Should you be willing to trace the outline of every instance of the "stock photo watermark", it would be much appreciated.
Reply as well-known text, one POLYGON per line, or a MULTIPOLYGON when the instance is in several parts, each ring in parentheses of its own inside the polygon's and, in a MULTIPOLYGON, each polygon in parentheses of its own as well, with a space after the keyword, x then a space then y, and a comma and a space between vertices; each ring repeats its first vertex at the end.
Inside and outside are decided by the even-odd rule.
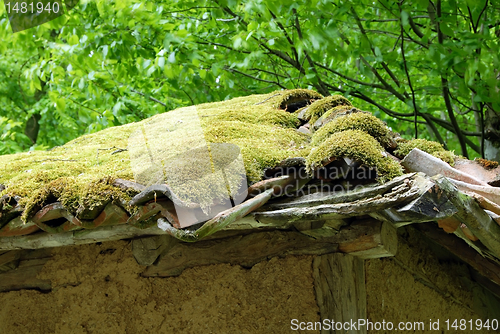
MULTIPOLYGON (((249 192, 244 160, 240 148, 232 143, 213 143, 206 140, 200 116, 196 107, 190 106, 158 115, 144 123, 128 137, 128 150, 135 182, 148 186, 160 185, 163 193, 173 202, 176 217, 171 217, 179 227, 186 227, 207 221, 218 214, 242 203, 248 197, 255 197, 268 190, 268 187, 253 186, 249 192)), ((304 163, 286 167, 269 168, 269 172, 263 179, 273 179, 277 182, 273 186, 273 197, 290 196, 302 196, 322 192, 347 192, 361 190, 365 185, 375 183, 378 174, 376 168, 365 166, 346 157, 314 171, 308 171, 304 163), (275 180, 286 176, 286 180, 280 183, 275 180)), ((158 226, 164 229, 164 225, 158 226)))
POLYGON ((381 321, 371 321, 368 319, 352 319, 349 321, 335 321, 331 319, 324 319, 323 321, 309 322, 296 319, 292 319, 290 325, 290 329, 294 331, 320 331, 324 330, 351 331, 360 331, 364 330, 371 331, 394 331, 398 332, 433 331, 437 331, 441 332, 442 330, 451 331, 449 330, 468 332, 486 330, 490 330, 497 331, 500 327, 498 319, 488 319, 484 320, 480 319, 430 319, 427 321, 417 321, 395 322, 383 320, 381 321))
POLYGON ((158 115, 129 136, 128 147, 132 168, 136 182, 149 186, 153 185, 168 184, 170 197, 174 205, 180 226, 187 226, 209 220, 219 213, 235 206, 243 202, 247 196, 247 181, 242 155, 238 146, 230 143, 207 143, 197 110, 194 106, 179 109, 158 115), (184 138, 180 142, 177 138, 184 138))

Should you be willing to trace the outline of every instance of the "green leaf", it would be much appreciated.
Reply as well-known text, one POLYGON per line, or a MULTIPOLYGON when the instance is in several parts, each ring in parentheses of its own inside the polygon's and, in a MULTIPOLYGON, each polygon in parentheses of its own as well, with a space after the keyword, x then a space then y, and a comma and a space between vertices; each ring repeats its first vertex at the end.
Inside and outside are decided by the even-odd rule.
POLYGON ((79 82, 78 87, 80 90, 83 90, 85 86, 85 82, 83 78, 81 78, 79 82))
POLYGON ((79 43, 79 39, 77 35, 72 35, 68 40, 69 45, 75 45, 79 43))
POLYGON ((66 107, 66 103, 64 99, 60 98, 57 98, 55 102, 57 110, 61 112, 64 112, 66 107))
MULTIPOLYGON (((162 69, 164 68, 165 62, 165 58, 163 57, 159 57, 158 60, 158 66, 162 69)), ((175 57, 174 60, 175 62, 175 57)))
POLYGON ((102 48, 103 58, 107 58, 106 57, 108 53, 108 45, 103 45, 102 48))
POLYGON ((454 35, 453 30, 449 28, 449 27, 446 23, 442 22, 440 25, 440 30, 446 35, 450 37, 453 37, 454 35))
POLYGON ((243 39, 242 38, 238 36, 234 41, 233 46, 236 49, 238 49, 241 45, 243 41, 243 39))
POLYGON ((176 54, 175 52, 171 52, 167 60, 168 60, 169 63, 175 63, 176 58, 176 54))
POLYGON ((401 17, 403 26, 408 26, 409 24, 409 16, 408 12, 407 12, 403 10, 402 12, 401 10, 401 17))

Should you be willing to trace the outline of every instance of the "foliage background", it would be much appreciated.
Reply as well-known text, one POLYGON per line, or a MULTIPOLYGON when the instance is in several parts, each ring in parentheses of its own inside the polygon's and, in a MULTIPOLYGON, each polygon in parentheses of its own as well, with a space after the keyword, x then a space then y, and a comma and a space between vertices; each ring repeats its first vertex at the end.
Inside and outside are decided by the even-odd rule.
POLYGON ((483 155, 497 160, 500 135, 499 63, 500 0, 441 1, 437 0, 390 1, 308 0, 192 1, 84 0, 67 14, 43 25, 13 34, 3 7, 0 14, 0 154, 48 148, 62 144, 85 133, 95 132, 107 127, 132 122, 182 106, 222 100, 255 93, 264 93, 283 88, 312 88, 324 94, 343 94, 359 107, 371 111, 404 136, 435 139, 460 154, 472 157, 483 155))

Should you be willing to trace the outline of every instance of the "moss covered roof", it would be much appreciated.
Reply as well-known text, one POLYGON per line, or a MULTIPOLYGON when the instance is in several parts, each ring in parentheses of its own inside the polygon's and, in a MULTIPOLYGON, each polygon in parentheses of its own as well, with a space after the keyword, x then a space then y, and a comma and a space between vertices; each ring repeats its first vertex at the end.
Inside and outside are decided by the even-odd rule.
MULTIPOLYGON (((7 186, 0 194, 4 200, 0 212, 9 210, 9 198, 15 198, 18 205, 23 208, 23 220, 27 221, 48 203, 59 202, 74 216, 112 201, 117 202, 132 215, 138 210, 128 205, 129 200, 138 193, 137 189, 116 186, 113 182, 117 179, 134 180, 145 185, 165 182, 161 177, 155 179, 169 161, 176 158, 187 147, 195 147, 196 136, 189 131, 199 131, 208 145, 208 154, 214 156, 216 147, 210 148, 210 143, 227 143, 236 145, 241 153, 247 180, 249 185, 262 179, 266 169, 275 167, 288 158, 304 158, 309 172, 322 167, 328 161, 343 156, 358 160, 364 164, 378 169, 378 182, 384 182, 402 173, 400 165, 384 153, 394 139, 392 133, 385 124, 370 114, 357 112, 338 115, 313 134, 307 134, 297 130, 305 121, 294 112, 309 104, 306 114, 309 124, 313 123, 325 113, 330 114, 339 106, 351 106, 350 102, 342 96, 323 97, 314 91, 299 89, 236 98, 228 101, 204 104, 159 114, 143 121, 111 128, 92 134, 82 136, 63 145, 47 151, 37 151, 0 156, 0 184, 7 186), (140 165, 131 160, 134 144, 145 146, 140 165), (156 160, 156 169, 143 169, 140 173, 136 172, 149 157, 156 160), (181 127, 188 114, 196 118, 188 127, 181 127), (150 153, 150 146, 155 148, 156 152, 150 153), (130 138, 140 138, 133 143, 130 138), (142 139, 141 134, 150 133, 142 139)), ((213 195, 197 194, 186 184, 177 194, 184 202, 206 203, 214 199, 213 195)), ((168 167, 188 173, 196 173, 198 165, 196 156, 190 156, 191 162, 168 167)), ((451 153, 436 148, 434 153, 450 162, 451 153)), ((400 156, 407 153, 408 142, 397 150, 400 156)), ((204 152, 200 150, 198 159, 202 161, 204 152)), ((242 183, 239 178, 228 182, 242 183)), ((213 181, 207 181, 209 190, 213 181)))

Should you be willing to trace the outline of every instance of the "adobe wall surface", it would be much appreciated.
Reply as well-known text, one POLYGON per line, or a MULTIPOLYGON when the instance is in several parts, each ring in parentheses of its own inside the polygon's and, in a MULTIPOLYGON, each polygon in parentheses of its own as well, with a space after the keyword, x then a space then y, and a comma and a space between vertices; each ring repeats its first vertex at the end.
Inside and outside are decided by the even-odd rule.
POLYGON ((290 322, 292 318, 319 320, 318 309, 314 293, 312 273, 312 256, 277 258, 262 262, 249 269, 227 264, 214 265, 185 270, 179 277, 165 278, 143 278, 139 276, 143 268, 136 263, 131 253, 130 244, 125 241, 54 249, 54 257, 46 263, 38 278, 52 281, 52 292, 44 294, 34 290, 14 291, 0 294, 0 333, 62 333, 100 333, 290 333, 290 322))
MULTIPOLYGON (((224 264, 199 267, 185 270, 179 277, 165 278, 144 278, 139 276, 144 268, 135 263, 128 241, 106 243, 54 249, 52 257, 37 277, 52 281, 52 291, 48 293, 28 290, 0 293, 0 333, 221 333, 290 333, 291 318, 306 321, 320 321, 313 285, 311 256, 276 258, 259 263, 250 269, 224 264)), ((397 257, 365 261, 368 319, 373 322, 390 321, 396 325, 400 322, 425 322, 425 330, 414 333, 453 333, 457 331, 445 329, 445 320, 464 319, 500 319, 500 302, 486 290, 473 282, 468 268, 438 251, 412 228, 400 229, 400 241, 397 257), (440 318, 440 331, 428 331, 429 320, 435 321, 440 318)), ((373 330, 368 333, 392 333, 373 330)), ((391 331, 405 333, 414 331, 391 331)), ((478 333, 488 331, 472 331, 478 333)))
MULTIPOLYGON (((392 258, 373 259, 365 262, 368 318, 373 322, 391 321, 395 327, 400 322, 424 322, 426 330, 415 333, 454 333, 458 332, 467 333, 493 333, 493 331, 470 329, 457 331, 453 328, 447 329, 445 321, 449 319, 451 325, 455 319, 465 319, 470 327, 469 319, 475 324, 476 319, 491 320, 496 318, 500 323, 500 302, 490 292, 473 282, 469 270, 466 265, 460 264, 454 259, 421 236, 414 228, 400 228, 398 251, 396 256, 392 258), (429 322, 431 318, 434 323, 439 319, 439 330, 429 331, 429 322)), ((374 330, 368 333, 394 333, 394 331, 374 330)), ((414 333, 413 331, 404 331, 401 333, 414 333)))

